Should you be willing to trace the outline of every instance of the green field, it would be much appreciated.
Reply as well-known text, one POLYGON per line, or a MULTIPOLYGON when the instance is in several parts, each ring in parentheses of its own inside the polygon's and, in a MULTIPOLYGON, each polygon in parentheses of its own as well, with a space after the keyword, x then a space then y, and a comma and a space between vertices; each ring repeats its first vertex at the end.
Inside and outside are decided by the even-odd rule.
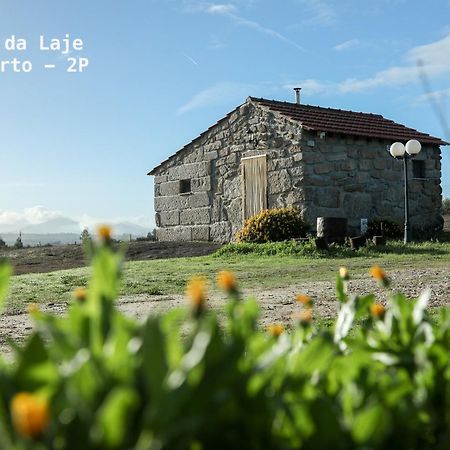
MULTIPOLYGON (((248 289, 258 289, 284 287, 296 283, 316 281, 328 281, 333 279, 339 266, 347 266, 351 271, 353 276, 363 276, 373 264, 382 265, 387 271, 435 268, 450 268, 450 242, 436 243, 427 242, 419 244, 411 244, 406 247, 401 243, 391 243, 385 250, 367 249, 355 253, 350 258, 348 250, 344 251, 345 257, 337 255, 332 257, 312 255, 307 257, 274 255, 269 257, 252 254, 224 256, 213 256, 129 262, 124 265, 121 296, 140 294, 154 295, 167 294, 179 294, 183 292, 187 279, 196 274, 202 274, 213 280, 218 270, 227 269, 235 272, 242 287, 248 289)), ((33 302, 45 304, 69 301, 73 289, 87 284, 90 273, 89 267, 41 274, 29 274, 12 277, 8 306, 8 312, 21 312, 27 303, 33 302)))

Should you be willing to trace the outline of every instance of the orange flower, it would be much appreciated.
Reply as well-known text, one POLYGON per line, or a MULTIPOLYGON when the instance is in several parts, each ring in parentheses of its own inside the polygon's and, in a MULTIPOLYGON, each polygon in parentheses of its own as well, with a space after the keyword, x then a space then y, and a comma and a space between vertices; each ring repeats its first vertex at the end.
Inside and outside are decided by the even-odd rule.
POLYGON ((235 291, 237 286, 235 274, 230 271, 220 271, 217 276, 217 283, 220 289, 221 289, 228 292, 235 291))
POLYGON ((80 302, 84 302, 86 300, 87 296, 87 291, 86 289, 82 287, 79 287, 74 290, 73 295, 74 299, 80 302))
POLYGON ((195 308, 199 309, 203 309, 206 299, 207 295, 206 286, 206 282, 205 278, 200 276, 193 277, 188 283, 186 290, 186 294, 191 303, 195 308))
POLYGON ((340 267, 339 272, 340 277, 344 280, 346 281, 350 279, 349 274, 347 267, 340 267))
POLYGON ((40 312, 39 307, 36 303, 30 303, 27 308, 29 314, 34 315, 32 314, 36 314, 40 312))
POLYGON ((389 281, 387 276, 384 270, 379 266, 373 266, 370 270, 371 275, 375 280, 380 281, 386 288, 389 284, 389 281))
POLYGON ((311 307, 312 305, 312 300, 310 296, 304 294, 300 294, 296 296, 296 301, 306 307, 311 307))
POLYGON ((382 304, 378 303, 371 304, 370 311, 373 317, 381 319, 384 316, 385 312, 385 308, 382 304))
POLYGON ((293 319, 299 322, 303 325, 310 325, 313 319, 313 314, 312 309, 308 308, 303 310, 299 312, 294 313, 292 316, 293 319))
POLYGON ((270 324, 269 326, 268 324, 267 330, 270 335, 274 337, 279 337, 284 331, 285 330, 283 325, 279 324, 270 324))
POLYGON ((11 411, 12 421, 17 432, 22 436, 26 438, 36 439, 47 429, 50 419, 49 406, 46 400, 33 394, 25 392, 17 393, 12 399, 11 404, 11 411))
POLYGON ((100 239, 104 241, 108 241, 111 240, 112 234, 112 228, 108 225, 102 225, 98 227, 98 235, 100 239))

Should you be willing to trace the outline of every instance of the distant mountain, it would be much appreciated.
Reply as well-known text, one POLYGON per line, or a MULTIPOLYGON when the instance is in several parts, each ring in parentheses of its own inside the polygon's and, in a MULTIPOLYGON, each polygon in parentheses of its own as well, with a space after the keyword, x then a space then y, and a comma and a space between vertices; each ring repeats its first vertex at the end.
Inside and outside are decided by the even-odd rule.
POLYGON ((151 229, 129 222, 122 222, 120 223, 112 224, 113 232, 115 236, 126 235, 132 234, 134 236, 146 236, 151 230, 151 229))
MULTIPOLYGON (((37 224, 21 224, 14 226, 15 229, 0 226, 0 237, 9 245, 13 245, 21 231, 22 239, 24 245, 55 244, 62 244, 78 242, 82 231, 82 226, 78 221, 65 217, 59 217, 37 224)), ((139 237, 146 236, 152 229, 125 220, 124 222, 112 223, 113 234, 116 238, 128 240, 130 235, 134 238, 139 237)), ((90 234, 94 235, 96 231, 95 227, 89 227, 90 234)))
POLYGON ((21 230, 23 234, 58 234, 62 233, 67 234, 67 233, 74 234, 80 234, 81 232, 79 223, 77 221, 63 217, 52 219, 45 222, 38 224, 32 224, 26 226, 21 230))

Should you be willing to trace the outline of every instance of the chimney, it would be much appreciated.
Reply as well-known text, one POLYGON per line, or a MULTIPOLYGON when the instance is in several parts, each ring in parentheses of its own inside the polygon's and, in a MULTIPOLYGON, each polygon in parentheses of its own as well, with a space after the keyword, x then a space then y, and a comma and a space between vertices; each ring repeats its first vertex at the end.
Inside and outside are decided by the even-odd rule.
POLYGON ((301 103, 300 100, 300 92, 302 88, 298 87, 296 87, 295 89, 294 87, 295 94, 296 104, 300 104, 301 103))

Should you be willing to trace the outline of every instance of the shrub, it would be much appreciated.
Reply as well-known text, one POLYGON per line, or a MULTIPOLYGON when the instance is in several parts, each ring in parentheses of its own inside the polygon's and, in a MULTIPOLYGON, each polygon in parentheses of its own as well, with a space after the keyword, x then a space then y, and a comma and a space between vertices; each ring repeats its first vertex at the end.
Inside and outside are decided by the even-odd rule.
POLYGON ((442 214, 446 215, 450 215, 450 198, 443 198, 442 203, 442 205, 441 210, 442 214))
MULTIPOLYGON (((336 279, 336 294, 340 308, 335 323, 323 325, 314 321, 314 300, 305 295, 296 295, 297 312, 293 315, 289 334, 281 323, 273 323, 265 331, 258 328, 259 313, 256 300, 242 298, 234 276, 228 272, 219 273, 218 284, 230 298, 221 320, 207 307, 207 287, 203 278, 197 277, 188 284, 190 309, 173 310, 160 317, 150 316, 144 323, 132 320, 117 309, 113 302, 118 293, 122 255, 114 253, 108 236, 99 246, 93 245, 92 278, 87 289, 77 289, 67 315, 61 318, 41 311, 34 304, 28 309, 37 325, 24 343, 14 345, 14 360, 0 358, 0 449, 159 449, 163 450, 206 449, 396 449, 427 450, 448 448, 450 421, 450 312, 448 307, 431 322, 426 308, 431 293, 425 291, 416 301, 389 291, 389 279, 381 268, 375 266, 370 273, 386 290, 389 300, 386 306, 376 302, 374 294, 360 296, 347 293, 350 273, 342 267, 336 279)), ((0 262, 0 306, 5 297, 10 268, 0 262)))
POLYGON ((21 233, 20 233, 15 242, 13 247, 15 248, 13 249, 22 249, 24 246, 22 241, 22 237, 21 233))
POLYGON ((239 242, 253 242, 257 243, 282 241, 290 239, 305 237, 308 229, 308 225, 304 222, 298 209, 291 207, 286 208, 279 208, 261 211, 260 213, 247 219, 242 230, 237 233, 236 238, 239 242))
POLYGON ((367 235, 371 237, 378 235, 382 235, 388 238, 395 239, 402 239, 404 231, 404 226, 400 223, 392 220, 386 219, 374 219, 369 221, 367 235))

